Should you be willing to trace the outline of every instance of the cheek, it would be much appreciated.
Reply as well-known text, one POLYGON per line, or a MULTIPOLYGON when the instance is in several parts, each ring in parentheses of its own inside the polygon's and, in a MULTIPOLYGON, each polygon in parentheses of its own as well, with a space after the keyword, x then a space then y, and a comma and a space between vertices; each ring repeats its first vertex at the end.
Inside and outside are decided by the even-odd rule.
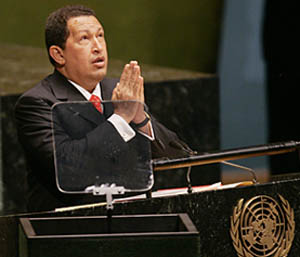
POLYGON ((86 68, 89 63, 90 58, 88 54, 84 52, 78 52, 72 56, 72 63, 74 66, 78 66, 78 69, 86 69, 86 68))
POLYGON ((73 57, 75 59, 79 59, 77 58, 83 59, 88 58, 89 54, 89 47, 87 46, 83 47, 73 47, 72 52, 71 50, 69 54, 71 58, 73 57))

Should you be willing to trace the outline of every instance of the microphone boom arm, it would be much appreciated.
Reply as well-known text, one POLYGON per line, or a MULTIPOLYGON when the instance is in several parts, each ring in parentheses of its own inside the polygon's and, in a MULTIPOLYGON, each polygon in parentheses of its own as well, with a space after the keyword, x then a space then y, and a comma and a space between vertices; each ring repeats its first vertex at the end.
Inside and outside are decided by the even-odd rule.
POLYGON ((217 163, 224 161, 234 160, 246 158, 255 157, 266 155, 274 155, 286 153, 296 151, 300 146, 300 142, 296 141, 286 141, 288 142, 283 142, 260 145, 226 150, 218 152, 214 152, 197 155, 193 155, 188 157, 176 159, 161 159, 153 160, 153 170, 157 171, 181 168, 210 164, 217 163))

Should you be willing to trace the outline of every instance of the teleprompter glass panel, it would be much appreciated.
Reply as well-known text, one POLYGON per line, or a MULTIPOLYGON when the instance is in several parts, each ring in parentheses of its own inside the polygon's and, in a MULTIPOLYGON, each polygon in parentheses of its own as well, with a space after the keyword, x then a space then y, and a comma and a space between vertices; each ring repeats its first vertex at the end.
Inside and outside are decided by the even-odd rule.
POLYGON ((91 193, 92 188, 96 187, 113 185, 123 187, 129 192, 133 192, 149 190, 153 184, 153 177, 151 157, 150 139, 139 131, 132 123, 128 129, 127 123, 118 116, 128 117, 133 113, 144 110, 144 104, 134 101, 103 101, 101 104, 102 113, 97 110, 91 102, 71 102, 55 104, 52 109, 54 146, 54 155, 57 185, 60 191, 67 193, 91 193))

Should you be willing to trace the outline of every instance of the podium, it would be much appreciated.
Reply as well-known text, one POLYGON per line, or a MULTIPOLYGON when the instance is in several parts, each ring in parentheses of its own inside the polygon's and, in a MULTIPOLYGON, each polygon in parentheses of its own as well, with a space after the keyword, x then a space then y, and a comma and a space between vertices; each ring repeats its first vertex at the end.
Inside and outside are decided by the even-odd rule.
MULTIPOLYGON (((300 178, 299 174, 290 174, 282 179, 278 177, 273 181, 267 183, 235 188, 217 189, 208 191, 177 195, 165 197, 119 202, 114 204, 114 215, 143 215, 151 213, 164 215, 171 213, 187 213, 196 228, 200 232, 197 236, 197 254, 183 256, 217 256, 275 256, 276 252, 280 247, 283 251, 288 250, 288 257, 299 256, 300 246, 300 233, 299 228, 300 218, 298 214, 300 211, 300 201, 299 197, 300 187, 300 178), (246 240, 246 231, 250 235, 249 231, 246 230, 247 226, 254 228, 254 221, 249 215, 241 220, 242 215, 238 216, 239 210, 244 210, 247 203, 249 210, 255 210, 255 205, 258 203, 266 209, 260 208, 261 214, 274 218, 273 227, 277 227, 282 230, 273 230, 279 241, 271 241, 269 247, 266 239, 271 235, 266 228, 266 224, 262 223, 256 227, 257 237, 253 239, 253 245, 247 245, 250 241, 250 236, 246 240), (256 255, 249 255, 253 250, 256 242, 256 247, 262 245, 261 249, 256 249, 256 255), (237 220, 243 225, 237 229, 237 220), (285 220, 285 228, 281 225, 283 220, 285 220), (239 255, 236 249, 241 249, 241 254, 239 255), (254 207, 249 204, 249 199, 254 205, 254 207), (282 213, 276 208, 279 206, 282 213), (267 255, 272 250, 273 254, 267 255), (243 245, 246 241, 246 249, 243 245), (244 249, 249 250, 247 254, 244 249), (287 238, 288 233, 291 237, 287 238), (245 234, 241 234, 243 230, 245 234)), ((69 210, 64 210, 32 215, 31 218, 43 218, 47 219, 55 217, 74 217, 83 216, 87 217, 92 216, 102 216, 106 214, 106 207, 95 204, 94 206, 80 207, 69 210)), ((190 240, 190 249, 194 249, 196 241, 190 240)), ((17 237, 8 239, 17 242, 17 237)), ((18 223, 18 217, 14 217, 14 222, 18 223)), ((160 256, 174 256, 165 254, 160 256)), ((10 229, 14 226, 10 223, 10 229)), ((165 250, 162 247, 161 252, 165 250)), ((258 206, 256 211, 259 212, 258 206)))
MULTIPOLYGON (((185 256, 202 256, 206 257, 217 256, 237 256, 241 257, 264 256, 298 256, 300 251, 300 232, 298 226, 300 219, 300 201, 299 197, 300 187, 300 174, 296 173, 272 178, 269 182, 262 184, 255 184, 241 183, 230 186, 223 185, 194 190, 190 194, 187 188, 180 192, 175 190, 173 194, 160 195, 160 197, 144 198, 142 196, 130 199, 119 200, 114 203, 114 215, 147 215, 152 214, 167 215, 171 213, 186 213, 199 233, 196 237, 197 249, 192 253, 186 252, 185 256)), ((298 149, 299 142, 288 142, 286 143, 234 150, 217 153, 181 160, 162 161, 155 163, 153 167, 176 165, 180 163, 193 163, 218 161, 219 156, 225 159, 234 159, 236 154, 244 157, 255 155, 281 153, 298 149)), ((40 217, 70 217, 83 216, 100 216, 106 214, 106 204, 95 204, 91 206, 78 206, 73 208, 59 209, 51 213, 36 215, 40 217)), ((177 256, 167 250, 161 249, 161 256, 177 256)), ((185 245, 188 249, 195 249, 195 241, 191 240, 189 247, 185 245)), ((148 256, 157 256, 157 254, 152 255, 148 256)))
MULTIPOLYGON (((300 211, 300 200, 299 196, 300 188, 300 175, 298 174, 290 174, 283 177, 278 176, 271 181, 267 183, 234 188, 217 189, 189 194, 185 194, 154 198, 149 198, 131 201, 119 202, 114 204, 114 215, 135 215, 154 214, 187 213, 196 228, 199 232, 197 239, 198 255, 193 255, 203 257, 222 256, 255 256, 243 253, 239 255, 234 247, 242 244, 244 239, 242 235, 236 233, 236 227, 232 226, 232 218, 242 217, 236 215, 240 206, 240 211, 244 209, 246 203, 251 199, 253 203, 260 202, 274 203, 265 207, 269 210, 273 206, 279 205, 282 211, 285 220, 292 224, 291 216, 292 210, 294 214, 294 225, 285 225, 285 234, 294 234, 293 240, 284 238, 276 245, 287 251, 288 245, 282 243, 287 241, 291 243, 287 257, 295 257, 299 256, 300 248, 300 232, 299 228, 300 218, 298 214, 300 211), (233 239, 232 235, 237 237, 233 239)), ((101 216, 106 215, 106 207, 100 204, 96 204, 92 206, 82 206, 75 208, 42 213, 28 214, 4 217, 0 217, 0 232, 2 240, 0 242, 1 256, 8 257, 16 257, 18 246, 18 228, 19 218, 51 218, 56 217, 101 216)), ((256 231, 261 233, 260 240, 268 237, 267 230, 259 229, 256 231)), ((277 256, 275 255, 268 255, 261 251, 256 256, 277 256)), ((269 217, 276 216, 276 212, 269 217)), ((242 228, 247 227, 243 224, 242 228)))

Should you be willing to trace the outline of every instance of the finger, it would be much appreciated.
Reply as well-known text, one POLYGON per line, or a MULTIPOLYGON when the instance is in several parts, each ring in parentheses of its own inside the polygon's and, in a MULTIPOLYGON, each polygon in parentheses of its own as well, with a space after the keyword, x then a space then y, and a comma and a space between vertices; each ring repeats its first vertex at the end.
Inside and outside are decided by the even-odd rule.
POLYGON ((138 65, 138 62, 134 60, 132 60, 131 62, 130 60, 130 64, 133 68, 133 66, 138 65))
POLYGON ((111 98, 113 101, 118 99, 118 89, 119 83, 117 83, 117 85, 113 90, 112 94, 112 98, 111 98))
POLYGON ((132 73, 133 79, 134 77, 133 81, 137 81, 136 80, 140 74, 140 66, 139 66, 137 61, 130 61, 130 63, 129 63, 132 73))
POLYGON ((143 103, 144 101, 144 88, 143 83, 144 85, 143 77, 139 76, 137 80, 136 86, 136 90, 134 91, 135 99, 138 101, 143 103))
POLYGON ((120 84, 121 84, 125 86, 128 84, 128 81, 131 75, 131 70, 132 70, 130 65, 128 64, 127 63, 124 67, 123 71, 120 78, 120 84))
POLYGON ((128 93, 132 96, 136 95, 137 85, 136 85, 138 78, 139 70, 139 66, 133 66, 135 67, 131 67, 132 71, 132 72, 128 81, 128 86, 127 90, 128 88, 128 93))
POLYGON ((138 79, 139 87, 139 98, 142 103, 144 103, 144 78, 141 76, 140 75, 138 79))

